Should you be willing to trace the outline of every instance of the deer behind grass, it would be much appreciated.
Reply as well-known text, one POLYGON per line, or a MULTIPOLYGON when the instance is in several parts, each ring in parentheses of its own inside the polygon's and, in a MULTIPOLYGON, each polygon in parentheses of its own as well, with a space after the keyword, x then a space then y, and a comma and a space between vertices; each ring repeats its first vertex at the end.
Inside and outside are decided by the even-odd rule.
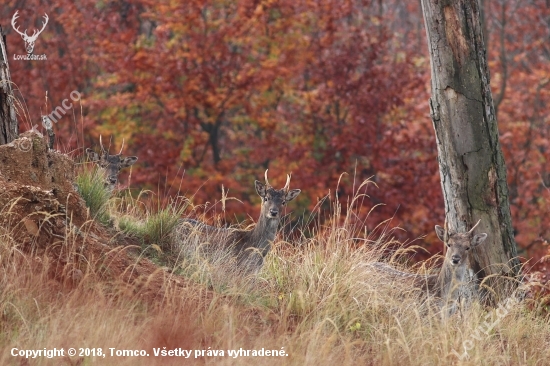
POLYGON ((438 274, 425 274, 413 273, 402 271, 388 264, 380 262, 376 262, 368 264, 373 267, 378 271, 385 274, 388 277, 395 281, 405 283, 410 287, 422 289, 422 290, 432 292, 435 287, 436 289, 438 282, 438 274))
POLYGON ((228 248, 237 260, 238 268, 250 271, 259 270, 263 264, 264 258, 268 253, 275 238, 284 206, 298 196, 301 190, 297 189, 289 190, 290 176, 288 174, 285 186, 279 190, 273 188, 269 183, 266 169, 265 176, 265 184, 255 180, 255 190, 262 199, 260 214, 258 221, 252 230, 231 229, 214 227, 192 219, 184 219, 182 223, 182 231, 178 233, 179 241, 185 240, 184 236, 190 236, 189 226, 198 231, 199 237, 207 238, 216 248, 228 248))
POLYGON ((484 242, 487 237, 486 233, 473 235, 473 232, 479 222, 469 231, 465 233, 448 233, 439 225, 434 226, 438 238, 445 243, 447 249, 443 264, 438 274, 418 274, 401 271, 385 263, 377 262, 369 264, 378 271, 397 281, 403 281, 412 286, 427 291, 430 296, 434 296, 439 299, 444 317, 455 313, 459 306, 467 306, 478 294, 477 277, 472 268, 472 249, 484 242))
POLYGON ((467 233, 447 233, 445 229, 438 225, 434 226, 438 238, 446 245, 447 249, 443 265, 438 276, 436 292, 441 300, 443 310, 449 315, 454 314, 459 306, 466 306, 474 299, 478 297, 478 292, 477 277, 472 268, 472 249, 483 243, 487 237, 487 233, 482 233, 474 235, 473 232, 480 222, 479 220, 467 233))
POLYGON ((99 155, 91 149, 87 148, 86 151, 89 160, 96 163, 99 167, 105 171, 105 184, 111 192, 115 187, 118 181, 118 176, 121 170, 134 164, 139 159, 135 156, 125 157, 122 156, 122 150, 124 146, 124 140, 121 149, 119 153, 115 155, 111 155, 108 150, 103 147, 101 136, 100 137, 100 144, 101 154, 99 155))

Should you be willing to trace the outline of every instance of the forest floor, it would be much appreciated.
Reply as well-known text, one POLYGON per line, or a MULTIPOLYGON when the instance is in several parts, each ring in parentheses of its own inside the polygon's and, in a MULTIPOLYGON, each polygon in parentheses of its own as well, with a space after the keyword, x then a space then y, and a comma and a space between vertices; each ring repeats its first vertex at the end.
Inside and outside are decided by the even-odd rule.
POLYGON ((109 197, 106 223, 95 220, 84 199, 74 190, 75 164, 68 156, 48 150, 40 135, 27 133, 11 144, 0 146, 0 325, 0 365, 172 365, 191 364, 224 365, 429 365, 448 364, 471 365, 545 365, 550 357, 550 325, 543 293, 548 286, 544 278, 531 275, 527 299, 520 302, 508 297, 497 309, 476 304, 444 321, 422 292, 391 281, 375 271, 367 264, 383 259, 402 269, 414 272, 435 270, 429 265, 407 265, 410 250, 393 241, 391 231, 380 226, 368 232, 349 210, 346 217, 333 216, 310 233, 278 238, 259 273, 246 276, 235 272, 222 257, 209 261, 190 249, 174 254, 174 247, 165 231, 177 222, 175 215, 164 216, 138 209, 138 200, 109 197), (153 231, 159 224, 164 232, 159 236, 153 231))

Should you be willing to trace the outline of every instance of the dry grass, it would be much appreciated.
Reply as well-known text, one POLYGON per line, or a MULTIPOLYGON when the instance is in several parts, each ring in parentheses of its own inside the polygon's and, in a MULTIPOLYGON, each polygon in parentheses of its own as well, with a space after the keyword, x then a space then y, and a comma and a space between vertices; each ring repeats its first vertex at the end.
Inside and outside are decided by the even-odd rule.
MULTIPOLYGON (((509 310, 499 312, 476 305, 444 322, 420 293, 388 281, 365 264, 378 260, 391 244, 391 232, 378 229, 375 237, 366 231, 351 209, 347 217, 341 218, 336 204, 332 221, 316 227, 313 234, 277 240, 260 273, 244 278, 232 272, 223 253, 214 259, 205 257, 197 249, 201 245, 194 236, 180 244, 183 251, 164 264, 168 267, 144 274, 140 283, 118 276, 105 256, 84 254, 67 241, 64 245, 63 257, 86 262, 82 278, 73 281, 52 276, 52 268, 60 264, 47 252, 26 253, 7 230, 0 232, 0 308, 1 314, 0 365, 148 365, 152 364, 273 365, 421 365, 444 364, 475 365, 532 365, 545 364, 550 355, 550 328, 547 318, 531 312, 524 303, 511 305, 509 310), (108 354, 105 358, 91 357, 38 358, 26 363, 20 358, 10 356, 10 350, 15 347, 20 349, 99 348, 108 354), (207 350, 223 350, 225 356, 183 357, 154 357, 154 348, 207 350), (289 356, 275 357, 230 357, 227 350, 283 349, 289 356), (110 357, 109 348, 120 350, 145 350, 150 357, 110 357), (143 281, 153 283, 158 278, 162 279, 156 297, 143 292, 143 281), (493 329, 484 333, 489 323, 493 329), (470 349, 465 357, 464 346, 470 349)), ((119 202, 110 213, 116 222, 124 222, 129 226, 134 219, 144 236, 144 223, 154 215, 144 215, 137 205, 119 202)), ((137 270, 135 265, 144 254, 128 254, 115 245, 111 251, 134 258, 125 273, 137 270)), ((394 260, 407 257, 404 251, 394 255, 394 260)), ((158 232, 158 224, 151 224, 152 230, 158 232)))

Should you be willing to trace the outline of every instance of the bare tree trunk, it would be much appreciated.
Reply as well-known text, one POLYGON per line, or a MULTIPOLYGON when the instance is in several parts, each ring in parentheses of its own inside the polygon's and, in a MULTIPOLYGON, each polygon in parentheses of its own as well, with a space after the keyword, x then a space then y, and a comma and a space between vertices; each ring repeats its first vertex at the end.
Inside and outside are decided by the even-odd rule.
POLYGON ((490 7, 489 2, 489 0, 480 0, 479 4, 480 6, 480 19, 481 23, 482 33, 484 37, 485 49, 489 49, 489 42, 490 36, 488 26, 489 19, 488 18, 488 11, 490 7))
POLYGON ((490 291, 487 298, 492 304, 507 295, 504 285, 506 277, 515 279, 519 273, 520 268, 511 220, 505 164, 499 141, 499 134, 490 86, 486 52, 483 41, 478 0, 422 0, 422 5, 431 60, 432 94, 430 101, 431 114, 437 142, 440 174, 445 203, 446 218, 450 232, 466 232, 481 218, 478 232, 487 232, 489 236, 486 243, 474 249, 474 261, 473 268, 483 280, 482 284, 491 287, 495 292, 490 291), (490 275, 504 275, 500 277, 490 275))
POLYGON ((4 35, 1 26, 0 28, 0 145, 9 143, 18 137, 19 134, 15 108, 13 103, 14 99, 9 70, 5 35, 4 35))

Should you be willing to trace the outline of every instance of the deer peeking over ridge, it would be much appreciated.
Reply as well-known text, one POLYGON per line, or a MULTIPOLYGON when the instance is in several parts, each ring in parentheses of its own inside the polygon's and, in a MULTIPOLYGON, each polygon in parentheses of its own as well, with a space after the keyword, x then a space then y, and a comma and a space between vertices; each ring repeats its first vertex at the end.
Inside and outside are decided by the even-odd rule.
POLYGON ((261 268, 265 257, 268 253, 275 238, 284 206, 298 196, 301 190, 289 188, 291 178, 288 174, 285 186, 279 190, 272 187, 267 178, 268 170, 265 170, 265 184, 255 180, 255 186, 256 192, 262 199, 260 215, 256 224, 252 230, 233 229, 214 227, 192 219, 183 219, 177 234, 177 242, 182 242, 189 236, 191 231, 198 235, 201 243, 207 243, 218 249, 229 249, 231 254, 236 258, 238 269, 253 273, 261 268))
POLYGON ((438 274, 418 274, 401 271, 385 263, 377 262, 369 264, 380 272, 395 280, 404 281, 412 286, 427 291, 429 296, 434 296, 439 299, 444 317, 454 314, 460 306, 466 306, 478 296, 477 277, 472 268, 472 249, 484 242, 487 237, 486 232, 474 235, 473 232, 480 222, 479 220, 471 230, 465 233, 449 233, 439 225, 435 226, 436 235, 445 245, 447 249, 443 264, 438 274))
POLYGON ((124 140, 121 149, 119 153, 115 155, 110 155, 109 151, 103 147, 101 135, 100 138, 100 143, 101 153, 99 156, 96 152, 89 148, 85 150, 90 161, 94 162, 105 171, 105 186, 112 190, 114 189, 118 181, 118 176, 121 170, 134 164, 139 159, 135 156, 125 157, 122 156, 122 150, 124 146, 124 140))

